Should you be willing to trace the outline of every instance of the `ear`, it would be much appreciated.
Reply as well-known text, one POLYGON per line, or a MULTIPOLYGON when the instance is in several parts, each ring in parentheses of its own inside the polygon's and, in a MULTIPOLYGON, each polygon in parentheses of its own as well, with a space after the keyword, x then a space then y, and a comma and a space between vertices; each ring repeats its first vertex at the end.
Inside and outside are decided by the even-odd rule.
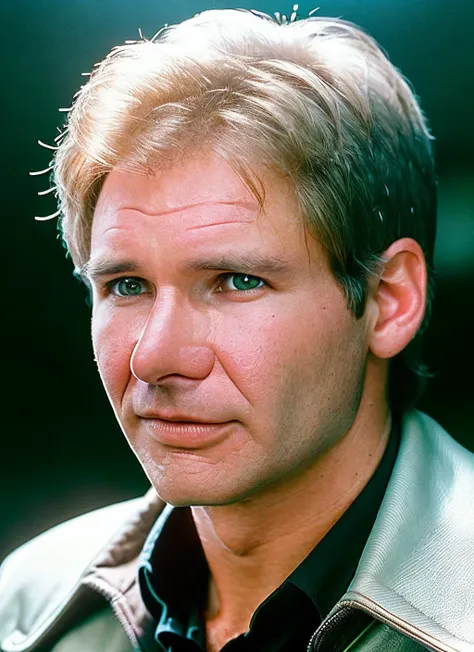
POLYGON ((371 353, 380 358, 390 358, 402 351, 416 334, 421 325, 425 311, 427 292, 427 273, 426 264, 423 252, 419 244, 411 238, 404 238, 394 242, 383 255, 385 263, 378 285, 372 290, 370 301, 372 305, 374 318, 369 343, 371 353))

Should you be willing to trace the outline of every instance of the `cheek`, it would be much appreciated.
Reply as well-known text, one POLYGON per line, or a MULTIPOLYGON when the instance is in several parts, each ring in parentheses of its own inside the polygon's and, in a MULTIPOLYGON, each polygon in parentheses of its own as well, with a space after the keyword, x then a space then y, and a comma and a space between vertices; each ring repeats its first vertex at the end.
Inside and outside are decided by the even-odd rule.
POLYGON ((273 319, 266 319, 264 327, 247 332, 245 339, 239 338, 235 346, 247 351, 237 359, 236 375, 246 387, 249 401, 266 403, 268 410, 280 414, 279 419, 283 419, 285 413, 294 419, 296 411, 306 415, 313 420, 324 413, 334 418, 339 411, 352 412, 352 405, 357 403, 366 352, 365 332, 362 324, 355 322, 344 306, 335 305, 331 308, 310 310, 305 307, 299 312, 293 310, 273 319))
POLYGON ((215 325, 215 340, 213 344, 218 360, 226 375, 252 405, 261 401, 276 383, 283 369, 282 355, 285 351, 287 339, 286 330, 286 325, 277 319, 273 313, 256 315, 249 311, 249 315, 245 315, 241 312, 238 319, 229 320, 227 315, 225 319, 219 320, 215 325))
POLYGON ((272 378, 276 381, 279 374, 286 375, 289 369, 313 369, 316 361, 319 367, 324 366, 329 357, 338 356, 343 360, 345 353, 343 343, 349 338, 347 333, 349 318, 341 326, 341 315, 334 315, 329 311, 315 314, 303 308, 298 311, 291 306, 285 310, 260 312, 256 315, 239 315, 239 319, 232 322, 227 319, 218 325, 215 331, 217 337, 215 342, 216 348, 220 350, 220 356, 232 369, 234 375, 247 379, 253 383, 258 383, 259 379, 266 382, 272 378))
POLYGON ((121 400, 130 376, 130 360, 137 338, 137 329, 127 321, 120 319, 103 309, 98 309, 93 312, 91 328, 93 348, 102 381, 111 400, 115 404, 121 400))

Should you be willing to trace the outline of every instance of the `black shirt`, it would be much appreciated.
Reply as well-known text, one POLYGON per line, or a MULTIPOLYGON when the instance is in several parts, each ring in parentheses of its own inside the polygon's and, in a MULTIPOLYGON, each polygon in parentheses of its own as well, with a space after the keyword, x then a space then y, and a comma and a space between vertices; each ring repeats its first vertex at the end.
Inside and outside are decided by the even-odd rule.
MULTIPOLYGON (((398 451, 399 427, 393 427, 389 442, 379 465, 364 489, 332 528, 293 572, 254 612, 248 631, 231 640, 222 648, 222 652, 303 652, 317 627, 347 589, 354 575, 361 555, 382 501, 398 451)), ((167 506, 155 523, 144 545, 139 566, 139 585, 145 605, 156 621, 155 639, 157 652, 205 652, 205 625, 203 615, 208 592, 209 570, 200 541, 195 528, 190 509, 167 506)))

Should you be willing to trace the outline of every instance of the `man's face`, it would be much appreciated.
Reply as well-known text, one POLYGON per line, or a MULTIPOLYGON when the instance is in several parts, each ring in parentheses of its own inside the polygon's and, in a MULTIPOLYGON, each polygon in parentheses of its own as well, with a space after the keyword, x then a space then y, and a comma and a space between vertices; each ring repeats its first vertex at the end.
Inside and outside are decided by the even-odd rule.
POLYGON ((342 438, 353 424, 362 392, 368 344, 366 319, 355 320, 347 307, 345 298, 331 273, 321 246, 304 231, 290 187, 269 173, 262 176, 266 191, 264 213, 259 213, 258 204, 227 163, 212 154, 200 154, 189 161, 149 177, 113 170, 106 179, 93 219, 90 271, 94 294, 92 328, 93 342, 100 373, 117 417, 130 444, 160 496, 171 504, 230 504, 280 484, 313 465, 321 451, 342 438))

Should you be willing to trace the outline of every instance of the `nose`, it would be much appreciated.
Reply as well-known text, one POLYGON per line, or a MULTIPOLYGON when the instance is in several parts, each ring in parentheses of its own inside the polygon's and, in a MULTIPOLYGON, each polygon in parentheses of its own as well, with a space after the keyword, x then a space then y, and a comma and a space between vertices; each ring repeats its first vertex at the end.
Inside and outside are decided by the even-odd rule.
POLYGON ((206 343, 203 334, 206 324, 206 316, 188 306, 179 305, 175 299, 161 301, 157 299, 149 315, 144 328, 134 348, 130 361, 131 372, 137 379, 152 385, 157 385, 171 376, 178 376, 201 381, 210 374, 215 362, 215 353, 206 343))

